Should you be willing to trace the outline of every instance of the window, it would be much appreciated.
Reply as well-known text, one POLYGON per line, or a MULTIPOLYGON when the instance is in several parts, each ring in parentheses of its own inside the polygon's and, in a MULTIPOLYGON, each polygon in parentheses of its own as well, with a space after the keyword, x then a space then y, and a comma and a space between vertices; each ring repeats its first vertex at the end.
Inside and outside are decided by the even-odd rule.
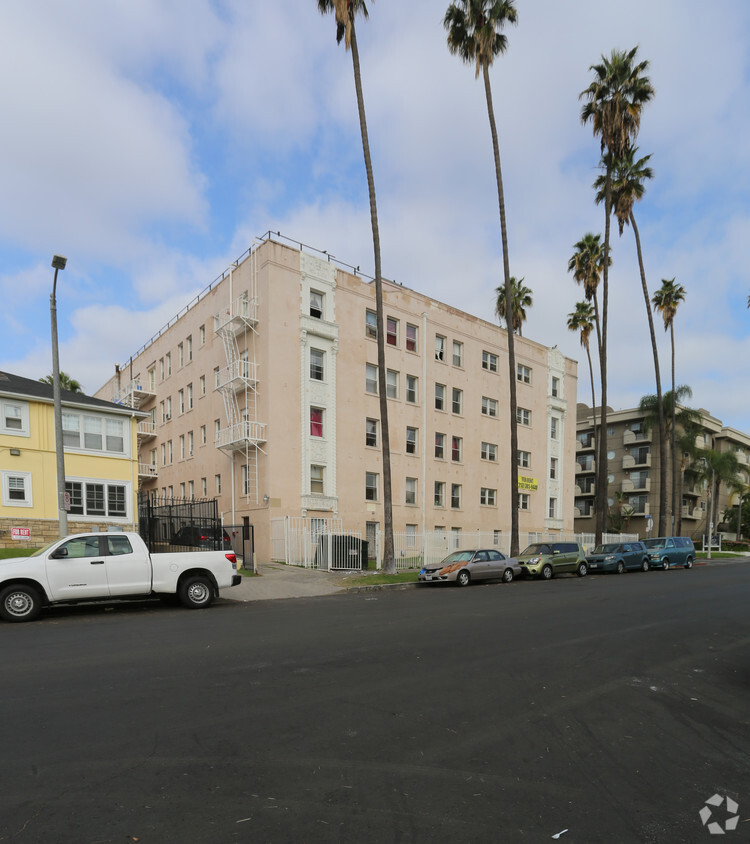
POLYGON ((120 419, 107 418, 64 412, 62 415, 63 441, 65 447, 125 454, 125 422, 120 419))
POLYGON ((201 375, 199 381, 200 396, 206 396, 206 380, 205 375, 201 375))
POLYGON ((551 496, 548 503, 548 518, 553 519, 557 518, 557 499, 551 496))
POLYGON ((194 499, 195 495, 194 486, 194 480, 193 482, 192 480, 188 482, 188 496, 191 500, 194 499))
POLYGON ((416 547, 416 537, 417 525, 413 524, 406 524, 405 527, 406 528, 405 533, 405 541, 406 547, 412 548, 416 547))
POLYGON ((2 502, 4 506, 21 507, 33 507, 31 479, 31 473, 27 472, 5 471, 2 474, 2 502))
POLYGON ((461 496, 462 488, 460 484, 451 484, 451 509, 460 509, 461 505, 461 496))
POLYGON ((324 412, 322 408, 310 407, 310 435, 314 437, 323 437, 323 420, 324 412))
POLYGON ((101 482, 67 481, 65 487, 71 501, 70 514, 74 515, 95 516, 105 516, 115 518, 127 518, 127 489, 125 485, 113 483, 101 482))
POLYGON ((589 516, 593 514, 593 500, 586 498, 574 498, 574 506, 581 516, 589 516))
POLYGON ((417 441, 418 433, 417 428, 411 427, 406 427, 406 453, 412 455, 417 455, 417 441))
POLYGON ((200 345, 204 345, 205 344, 206 336, 205 324, 199 327, 199 331, 200 345))
POLYGON ((445 441, 445 434, 441 433, 435 433, 435 458, 440 459, 444 459, 445 441))
POLYGON ((452 360, 453 366, 460 367, 462 366, 463 356, 463 345, 461 342, 453 340, 453 347, 452 360))
POLYGON ((498 445, 486 442, 481 442, 481 459, 490 461, 491 462, 497 462, 497 446, 498 445))
POLYGON ((171 352, 166 353, 166 364, 167 376, 171 376, 172 372, 171 352))
POLYGON ((324 379, 324 352, 317 349, 311 348, 310 353, 310 378, 314 380, 323 381, 324 379))
POLYGON ((214 430, 215 428, 214 440, 217 441, 219 440, 221 429, 221 420, 217 418, 214 422, 214 430))
POLYGON ((417 478, 406 478, 405 493, 405 503, 413 505, 417 503, 417 478))
POLYGON ((452 413, 460 415, 462 412, 462 390, 456 388, 452 388, 452 413))
POLYGON ((518 509, 528 511, 530 507, 530 497, 528 493, 519 493, 518 498, 518 509))
POLYGON ((165 365, 164 358, 160 358, 159 362, 160 376, 160 380, 164 381, 165 373, 165 365))
POLYGON ((530 426, 531 415, 531 411, 527 409, 518 407, 516 416, 517 416, 517 423, 526 426, 530 426))
POLYGON ((377 420, 368 418, 366 421, 366 446, 373 447, 377 447, 377 440, 378 422, 377 420))
POLYGON ((203 497, 207 497, 207 478, 202 476, 201 481, 201 487, 202 495, 203 497))
POLYGON ((411 375, 406 375, 406 401, 410 403, 418 403, 418 377, 411 375))
POLYGON ((366 487, 365 496, 368 501, 378 501, 378 474, 367 472, 366 475, 366 487))
POLYGON ((519 467, 524 468, 530 468, 530 452, 526 451, 519 450, 517 453, 517 463, 519 467))
POLYGON ((550 419, 550 438, 554 440, 558 439, 558 426, 559 418, 552 416, 550 419))
POLYGON ((391 317, 386 317, 386 344, 394 347, 398 346, 398 320, 391 317))
POLYGON ((527 384, 531 384, 531 370, 529 367, 519 363, 517 366, 517 381, 527 384))
POLYGON ((446 337, 439 335, 435 335, 435 359, 441 362, 445 362, 446 344, 446 337))
POLYGON ((441 411, 445 409, 445 385, 435 383, 435 409, 441 411))
POLYGON ((371 364, 366 364, 366 392, 377 395, 378 393, 378 367, 371 364))
POLYGON ((194 452, 194 436, 193 431, 189 431, 187 436, 188 438, 188 456, 193 458, 194 452))
POLYGON ((497 409, 498 405, 496 400, 486 397, 482 397, 482 406, 481 411, 483 415, 487 415, 491 417, 497 417, 497 409))
POLYGON ((186 486, 184 482, 181 482, 179 488, 179 492, 180 498, 184 500, 186 496, 186 486))
POLYGON ((323 318, 324 295, 318 291, 310 290, 310 296, 309 315, 314 318, 321 319, 323 318))
POLYGON ((444 507, 445 491, 445 482, 435 481, 434 484, 434 506, 439 507, 444 507))
POLYGON ((200 429, 200 441, 201 445, 205 445, 207 442, 207 430, 206 425, 202 425, 200 429))
POLYGON ((167 465, 166 460, 166 444, 162 442, 161 447, 161 461, 162 465, 167 465))
POLYGON ((148 381, 148 387, 151 392, 155 392, 156 382, 156 373, 155 366, 150 367, 147 373, 148 381))
POLYGON ((452 547, 455 549, 459 549, 461 542, 461 527, 451 527, 451 533, 452 547))
POLYGON ((462 459, 462 437, 452 436, 452 455, 451 459, 455 462, 460 462, 462 459))
POLYGON ((551 393, 552 397, 560 397, 560 379, 553 376, 551 380, 551 393))
POLYGON ((180 459, 185 459, 185 435, 179 435, 179 443, 180 459))
POLYGON ((398 399, 398 388, 399 374, 397 371, 387 370, 387 376, 386 393, 388 398, 398 399))
POLYGON ((185 404, 184 391, 182 388, 178 393, 178 399, 179 413, 182 414, 185 412, 185 404))
POLYGON ((368 310, 366 312, 366 336, 373 339, 377 339, 377 318, 375 312, 368 310))
POLYGON ((484 351, 482 353, 482 368, 491 372, 497 372, 498 364, 498 360, 497 355, 484 351))
POLYGON ((406 350, 412 352, 417 352, 417 343, 418 337, 417 330, 418 332, 417 326, 410 324, 406 324, 406 350))
POLYGON ((496 506, 496 489, 486 488, 481 488, 480 493, 480 504, 488 506, 496 506))
POLYGON ((221 487, 222 489, 221 480, 221 475, 216 473, 215 478, 215 490, 217 495, 221 494, 221 487))
POLYGON ((188 362, 192 361, 193 357, 193 351, 192 336, 188 336, 186 340, 186 344, 187 360, 188 362))
POLYGON ((324 495, 324 467, 319 465, 311 465, 310 470, 310 493, 313 495, 324 495))
POLYGON ((168 465, 171 465, 173 462, 173 444, 172 440, 167 440, 167 457, 168 465))
POLYGON ((181 367, 184 365, 184 348, 183 343, 178 343, 178 366, 181 367))
POLYGON ((550 458, 550 464, 549 475, 550 479, 556 479, 558 470, 558 458, 550 458))
POLYGON ((193 408, 193 387, 192 383, 187 385, 186 392, 187 390, 187 409, 190 410, 193 408))

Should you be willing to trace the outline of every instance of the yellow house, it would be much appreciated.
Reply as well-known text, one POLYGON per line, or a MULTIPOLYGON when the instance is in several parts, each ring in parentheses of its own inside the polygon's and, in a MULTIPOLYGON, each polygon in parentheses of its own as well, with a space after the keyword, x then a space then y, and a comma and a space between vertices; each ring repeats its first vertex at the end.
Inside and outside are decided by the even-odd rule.
MULTIPOLYGON (((70 533, 117 528, 133 531, 137 523, 138 463, 137 425, 148 413, 80 394, 61 390, 66 489, 69 498, 68 529, 70 533)), ((39 547, 56 538, 59 532, 53 394, 52 385, 0 371, 0 547, 14 547, 23 544, 39 547)))

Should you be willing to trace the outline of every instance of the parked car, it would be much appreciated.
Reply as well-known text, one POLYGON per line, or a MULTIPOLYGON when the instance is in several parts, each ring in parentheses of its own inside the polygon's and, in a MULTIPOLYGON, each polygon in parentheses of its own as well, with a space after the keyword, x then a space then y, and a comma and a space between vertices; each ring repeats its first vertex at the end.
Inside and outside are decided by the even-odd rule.
POLYGON ((237 570, 236 554, 222 550, 151 554, 141 537, 136 533, 112 532, 72 535, 55 541, 27 557, 0 560, 0 617, 11 622, 32 621, 47 605, 93 601, 112 601, 150 596, 176 596, 185 607, 192 609, 208 607, 219 594, 220 589, 238 585, 242 579, 237 570))
POLYGON ((495 549, 479 549, 477 550, 459 550, 450 554, 438 564, 428 564, 421 569, 418 576, 419 582, 453 582, 460 586, 467 586, 473 581, 500 579, 505 582, 510 582, 523 571, 515 558, 510 558, 495 549))
POLYGON ((550 579, 556 574, 566 572, 575 572, 579 577, 586 576, 588 569, 585 553, 579 542, 542 542, 530 544, 519 556, 518 560, 525 574, 550 579))
POLYGON ((649 571, 649 555, 644 543, 637 541, 627 543, 610 543, 598 545, 586 558, 588 567, 591 572, 615 572, 619 575, 627 570, 636 570, 649 571))
POLYGON ((217 528, 189 525, 181 528, 173 534, 170 544, 175 546, 194 547, 210 550, 232 550, 230 538, 227 532, 217 528))
POLYGON ((644 544, 649 554, 650 568, 660 568, 667 570, 673 565, 681 565, 687 568, 691 568, 695 559, 695 551, 692 539, 685 537, 664 537, 644 540, 644 544))

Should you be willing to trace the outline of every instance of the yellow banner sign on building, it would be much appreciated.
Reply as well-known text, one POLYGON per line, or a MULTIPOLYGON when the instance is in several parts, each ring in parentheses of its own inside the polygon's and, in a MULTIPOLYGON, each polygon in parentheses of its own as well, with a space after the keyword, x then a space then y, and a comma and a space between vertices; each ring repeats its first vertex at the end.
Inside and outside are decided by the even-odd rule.
POLYGON ((538 483, 537 479, 533 477, 523 476, 518 476, 518 490, 530 490, 534 491, 538 489, 538 483))

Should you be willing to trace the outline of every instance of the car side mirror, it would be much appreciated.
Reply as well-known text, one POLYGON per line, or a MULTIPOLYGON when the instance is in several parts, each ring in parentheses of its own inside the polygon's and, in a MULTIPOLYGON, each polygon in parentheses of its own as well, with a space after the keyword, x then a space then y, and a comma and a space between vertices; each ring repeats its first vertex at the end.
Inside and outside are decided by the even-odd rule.
POLYGON ((56 559, 64 558, 68 557, 68 551, 67 547, 63 547, 57 549, 51 556, 51 558, 56 559))

